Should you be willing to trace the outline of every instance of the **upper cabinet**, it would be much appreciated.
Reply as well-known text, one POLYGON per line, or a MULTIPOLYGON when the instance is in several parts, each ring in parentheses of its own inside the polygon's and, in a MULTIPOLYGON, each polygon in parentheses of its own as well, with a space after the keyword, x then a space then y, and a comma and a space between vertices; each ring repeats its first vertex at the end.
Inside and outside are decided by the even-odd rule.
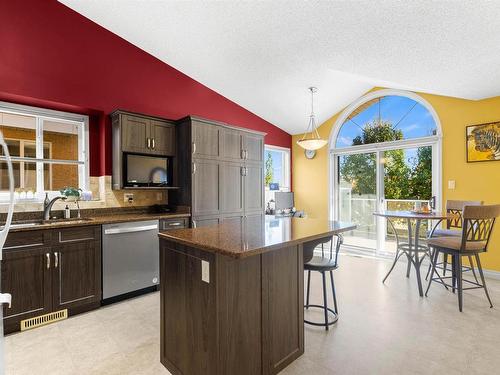
POLYGON ((218 158, 220 155, 220 140, 221 128, 217 126, 211 126, 205 123, 196 121, 192 121, 192 126, 191 130, 192 136, 192 143, 191 148, 193 157, 199 157, 218 158))
POLYGON ((242 142, 244 151, 244 156, 245 160, 259 162, 263 162, 264 146, 264 138, 260 135, 248 133, 243 134, 242 142))
POLYGON ((123 153, 133 153, 145 155, 152 155, 166 157, 175 157, 177 151, 176 126, 173 121, 150 116, 117 110, 111 114, 113 137, 112 155, 113 157, 113 181, 112 185, 113 189, 123 189, 123 153))
POLYGON ((114 137, 121 139, 121 142, 115 142, 113 146, 115 148, 120 144, 122 152, 127 152, 167 156, 175 156, 175 125, 170 121, 143 115, 132 114, 121 111, 115 111, 112 115, 114 137))

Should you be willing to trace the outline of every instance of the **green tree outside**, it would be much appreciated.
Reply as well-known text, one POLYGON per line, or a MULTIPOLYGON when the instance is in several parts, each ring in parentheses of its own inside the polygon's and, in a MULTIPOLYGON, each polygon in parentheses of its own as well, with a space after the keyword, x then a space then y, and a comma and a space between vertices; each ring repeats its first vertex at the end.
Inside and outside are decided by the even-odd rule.
POLYGON ((272 156, 270 152, 268 152, 267 157, 265 163, 265 186, 269 186, 269 183, 273 182, 273 163, 272 156))
MULTIPOLYGON (((419 147, 416 158, 412 158, 406 162, 404 149, 384 151, 384 195, 386 199, 430 199, 432 192, 432 147, 419 147)), ((352 194, 362 195, 367 194, 376 194, 376 156, 374 152, 364 154, 355 154, 346 156, 340 166, 341 178, 352 186, 352 194)), ((400 129, 394 129, 390 121, 383 120, 381 121, 375 120, 364 124, 362 135, 353 138, 353 146, 373 143, 402 140, 404 135, 400 129)))

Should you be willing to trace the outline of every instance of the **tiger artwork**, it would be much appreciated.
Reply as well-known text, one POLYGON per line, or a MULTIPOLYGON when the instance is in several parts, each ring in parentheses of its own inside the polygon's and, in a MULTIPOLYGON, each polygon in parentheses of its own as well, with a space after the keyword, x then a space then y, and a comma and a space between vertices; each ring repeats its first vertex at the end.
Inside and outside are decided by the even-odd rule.
POLYGON ((467 126, 467 161, 471 162, 495 160, 500 160, 500 122, 495 122, 486 124, 467 126))

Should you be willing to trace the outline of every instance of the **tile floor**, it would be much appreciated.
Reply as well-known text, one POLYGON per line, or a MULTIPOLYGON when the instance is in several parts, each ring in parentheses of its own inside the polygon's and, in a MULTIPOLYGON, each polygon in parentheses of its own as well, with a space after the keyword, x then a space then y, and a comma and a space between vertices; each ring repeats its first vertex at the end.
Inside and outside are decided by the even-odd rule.
MULTIPOLYGON (((489 308, 482 290, 465 292, 464 313, 459 313, 455 296, 434 283, 428 298, 419 298, 413 273, 410 279, 405 278, 405 264, 399 264, 384 286, 381 281, 391 262, 383 260, 342 256, 340 269, 335 273, 340 313, 340 320, 328 333, 321 329, 305 327, 306 353, 284 370, 282 374, 441 374, 445 373, 464 374, 498 374, 500 366, 500 281, 488 280, 495 308, 489 308)), ((113 305, 38 329, 6 337, 6 375, 81 374, 146 374, 169 374, 159 362, 159 294, 155 293, 113 305)), ((321 295, 319 274, 313 275, 313 297, 319 301, 321 295)))

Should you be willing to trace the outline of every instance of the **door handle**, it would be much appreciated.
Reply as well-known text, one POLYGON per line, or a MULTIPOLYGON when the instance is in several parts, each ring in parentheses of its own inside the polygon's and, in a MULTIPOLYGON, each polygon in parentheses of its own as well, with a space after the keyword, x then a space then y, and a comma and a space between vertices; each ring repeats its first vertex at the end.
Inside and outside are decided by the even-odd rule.
POLYGON ((196 222, 195 220, 192 220, 193 228, 196 228, 197 227, 196 222))
POLYGON ((50 269, 50 253, 46 253, 46 268, 49 269, 50 269))
POLYGON ((152 149, 155 149, 155 138, 152 138, 152 149))
POLYGON ((55 259, 54 264, 55 269, 56 268, 58 268, 59 258, 58 254, 60 253, 56 252, 54 254, 55 259))
POLYGON ((151 148, 151 140, 148 136, 147 141, 147 148, 151 148))
POLYGON ((194 142, 192 142, 192 154, 194 155, 196 152, 196 143, 194 142))
POLYGON ((196 164, 197 163, 193 162, 193 169, 192 173, 195 174, 196 172, 196 164))

